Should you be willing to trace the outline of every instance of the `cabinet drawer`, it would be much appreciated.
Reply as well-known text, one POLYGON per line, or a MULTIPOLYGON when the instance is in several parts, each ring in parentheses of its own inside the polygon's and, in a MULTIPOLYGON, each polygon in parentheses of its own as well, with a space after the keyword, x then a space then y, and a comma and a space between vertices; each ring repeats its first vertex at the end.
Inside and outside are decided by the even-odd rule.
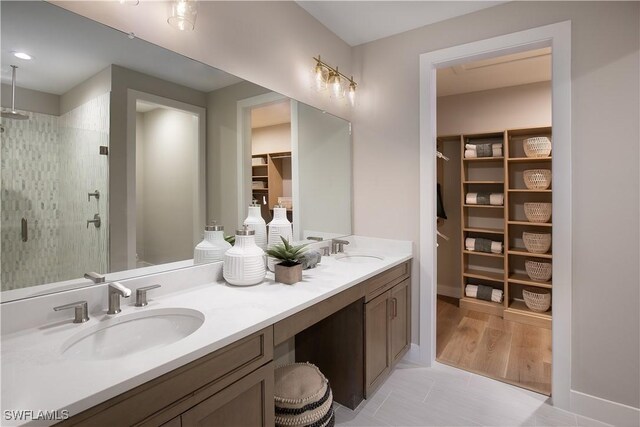
POLYGON ((365 301, 367 302, 388 290, 389 289, 403 280, 409 277, 410 273, 410 261, 407 261, 384 272, 370 279, 365 282, 365 293, 366 291, 365 301))
POLYGON ((114 425, 135 425, 156 426, 164 424, 191 407, 228 386, 233 382, 272 360, 273 356, 273 329, 269 327, 164 375, 92 408, 65 421, 61 425, 99 426, 114 425))

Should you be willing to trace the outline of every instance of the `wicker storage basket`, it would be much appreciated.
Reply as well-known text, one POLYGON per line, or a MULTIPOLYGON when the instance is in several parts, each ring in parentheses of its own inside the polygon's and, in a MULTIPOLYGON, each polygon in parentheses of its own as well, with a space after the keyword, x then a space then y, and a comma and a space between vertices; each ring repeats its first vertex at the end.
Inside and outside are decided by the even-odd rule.
POLYGON ((551 293, 547 291, 542 289, 532 288, 524 288, 523 291, 523 298, 526 305, 530 310, 537 312, 545 312, 550 309, 551 303, 551 293))
POLYGON ((552 203, 532 202, 525 202, 524 205, 524 211, 527 218, 529 222, 538 223, 544 223, 548 222, 551 217, 552 209, 552 203))
POLYGON ((530 170, 525 170, 523 173, 523 179, 526 187, 531 190, 543 190, 548 189, 551 184, 551 170, 545 169, 532 169, 530 170))
POLYGON ((537 233, 523 232, 522 237, 525 246, 528 252, 534 253, 541 254, 548 252, 550 248, 551 244, 551 233, 537 233))
POLYGON ((525 260, 525 269, 528 275, 532 280, 542 282, 546 282, 550 280, 552 275, 552 264, 548 262, 543 262, 531 260, 525 260))
POLYGON ((535 137, 531 138, 528 138, 523 141, 523 146, 526 156, 530 158, 533 157, 549 157, 551 150, 551 142, 549 138, 545 137, 535 137))

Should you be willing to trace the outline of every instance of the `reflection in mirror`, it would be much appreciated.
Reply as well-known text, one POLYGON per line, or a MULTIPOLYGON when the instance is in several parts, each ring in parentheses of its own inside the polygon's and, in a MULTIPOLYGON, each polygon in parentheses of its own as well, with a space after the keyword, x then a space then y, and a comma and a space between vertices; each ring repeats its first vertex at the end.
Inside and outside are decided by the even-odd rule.
POLYGON ((257 153, 288 153, 288 160, 274 158, 281 181, 278 193, 263 188, 264 217, 268 221, 274 203, 291 204, 291 215, 298 238, 306 237, 308 230, 333 235, 351 234, 351 148, 348 122, 329 115, 231 75, 44 2, 1 2, 2 111, 11 110, 11 65, 17 65, 16 109, 28 117, 27 121, 3 117, 1 139, 1 272, 2 302, 91 284, 81 276, 93 270, 113 280, 192 265, 193 248, 201 239, 205 223, 215 219, 231 235, 245 217, 252 198, 252 146, 243 147, 254 135, 257 153), (247 135, 238 135, 239 106, 258 96, 278 100, 285 119, 261 118, 256 110, 254 130, 249 122, 247 135), (264 147, 271 138, 266 128, 289 132, 287 148, 264 147), (33 55, 33 60, 19 59, 10 54, 17 49, 33 55))

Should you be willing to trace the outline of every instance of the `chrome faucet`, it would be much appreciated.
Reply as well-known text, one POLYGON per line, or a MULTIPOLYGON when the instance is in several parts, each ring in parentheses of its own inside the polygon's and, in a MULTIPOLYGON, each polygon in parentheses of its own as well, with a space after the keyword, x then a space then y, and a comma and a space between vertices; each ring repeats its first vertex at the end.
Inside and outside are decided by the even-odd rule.
POLYGON ((331 242, 331 252, 332 254, 343 253, 344 251, 344 245, 348 245, 349 241, 338 239, 332 239, 331 242))
POLYGON ((120 297, 128 298, 131 294, 131 290, 127 288, 121 284, 117 282, 113 282, 108 285, 108 309, 107 313, 112 315, 121 312, 120 305, 120 297))

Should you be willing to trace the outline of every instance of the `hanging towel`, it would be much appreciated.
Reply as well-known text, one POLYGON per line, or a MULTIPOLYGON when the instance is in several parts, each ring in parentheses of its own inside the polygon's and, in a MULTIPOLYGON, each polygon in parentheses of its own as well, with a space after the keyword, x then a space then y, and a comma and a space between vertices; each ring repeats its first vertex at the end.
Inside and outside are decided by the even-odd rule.
POLYGON ((475 285, 467 284, 465 288, 465 296, 472 298, 481 299, 497 303, 501 303, 503 300, 503 291, 499 289, 495 289, 489 286, 481 285, 475 285))
POLYGON ((501 254, 502 252, 503 246, 502 242, 496 241, 492 241, 488 239, 478 238, 465 238, 465 249, 469 251, 476 251, 481 252, 501 254))
POLYGON ((447 219, 447 216, 444 209, 442 197, 441 192, 441 187, 440 183, 437 183, 437 217, 443 219, 447 219))

